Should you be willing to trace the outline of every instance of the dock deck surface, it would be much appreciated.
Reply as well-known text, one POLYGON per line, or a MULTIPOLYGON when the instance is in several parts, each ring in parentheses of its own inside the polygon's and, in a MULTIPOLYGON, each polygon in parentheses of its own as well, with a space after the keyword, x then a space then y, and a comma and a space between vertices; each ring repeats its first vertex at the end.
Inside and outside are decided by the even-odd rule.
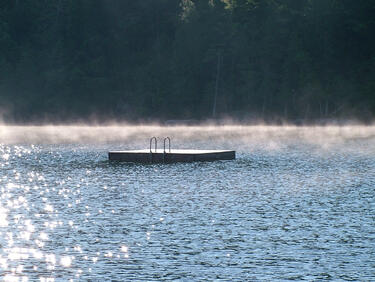
POLYGON ((165 151, 161 149, 156 150, 152 150, 152 152, 148 149, 141 150, 115 151, 108 152, 109 160, 122 161, 126 162, 147 163, 160 163, 183 162, 205 161, 226 160, 231 160, 235 159, 235 151, 229 150, 203 150, 181 149, 174 149, 165 151))

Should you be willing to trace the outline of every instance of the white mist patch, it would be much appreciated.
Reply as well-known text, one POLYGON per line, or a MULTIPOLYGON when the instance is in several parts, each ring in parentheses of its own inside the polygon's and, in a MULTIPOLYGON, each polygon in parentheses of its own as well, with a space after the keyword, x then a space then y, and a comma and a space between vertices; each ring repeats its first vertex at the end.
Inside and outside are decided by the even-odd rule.
POLYGON ((144 125, 127 125, 117 124, 106 126, 66 125, 55 126, 51 125, 41 126, 10 126, 4 125, 0 126, 0 144, 103 144, 118 143, 129 149, 148 149, 150 137, 154 136, 159 137, 158 147, 161 148, 163 138, 169 136, 172 140, 172 148, 199 149, 217 149, 250 150, 258 149, 277 150, 287 146, 293 146, 300 144, 307 144, 317 146, 324 149, 345 145, 350 146, 351 142, 358 144, 358 140, 368 149, 374 148, 375 139, 375 126, 299 126, 231 125, 217 126, 211 125, 203 126, 174 126, 144 125))

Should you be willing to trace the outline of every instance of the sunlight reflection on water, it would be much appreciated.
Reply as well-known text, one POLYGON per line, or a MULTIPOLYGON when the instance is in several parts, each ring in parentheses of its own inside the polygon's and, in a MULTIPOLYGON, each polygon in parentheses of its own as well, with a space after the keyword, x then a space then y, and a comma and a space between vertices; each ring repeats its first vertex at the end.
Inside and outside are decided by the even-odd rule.
POLYGON ((72 129, 78 136, 71 137, 68 130, 34 128, 21 134, 17 128, 1 129, 12 142, 0 146, 0 272, 5 281, 104 280, 171 280, 175 279, 198 280, 300 280, 335 279, 370 280, 374 278, 375 244, 375 131, 374 127, 324 128, 241 127, 221 128, 183 128, 141 127, 137 136, 135 128, 82 129, 88 143, 68 143, 80 138, 79 130, 72 129), (106 151, 119 148, 142 148, 151 135, 172 136, 172 145, 182 148, 236 149, 238 158, 234 161, 162 165, 142 165, 111 163, 107 161, 106 151), (98 132, 107 136, 91 140, 98 132), (31 136, 32 145, 20 137, 31 136), (110 138, 115 129, 124 132, 110 138), (61 140, 55 144, 47 143, 61 140))

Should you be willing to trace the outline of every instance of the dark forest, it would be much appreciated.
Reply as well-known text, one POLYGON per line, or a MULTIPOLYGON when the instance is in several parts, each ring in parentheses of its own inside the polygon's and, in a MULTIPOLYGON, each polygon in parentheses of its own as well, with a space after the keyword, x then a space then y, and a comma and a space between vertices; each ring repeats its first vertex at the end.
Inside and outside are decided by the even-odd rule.
POLYGON ((375 0, 369 0, 172 0, 1 0, 0 5, 0 119, 9 123, 99 121, 199 120, 232 118, 238 120, 293 121, 351 120, 372 121, 375 111, 375 0))

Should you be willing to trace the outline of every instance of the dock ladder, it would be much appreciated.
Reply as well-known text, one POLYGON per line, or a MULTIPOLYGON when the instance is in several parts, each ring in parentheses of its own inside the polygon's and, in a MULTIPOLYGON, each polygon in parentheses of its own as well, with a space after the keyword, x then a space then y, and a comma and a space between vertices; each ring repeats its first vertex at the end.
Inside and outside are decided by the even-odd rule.
MULTIPOLYGON (((163 162, 167 161, 166 160, 166 155, 169 153, 171 153, 171 141, 170 137, 165 137, 163 141, 163 162), (168 151, 167 153, 166 146, 166 141, 168 141, 168 151)), ((154 159, 153 150, 152 151, 153 140, 155 144, 154 147, 154 153, 156 154, 155 157, 157 157, 157 138, 155 137, 151 137, 150 140, 150 159, 150 163, 153 163, 154 159)))
POLYGON ((150 137, 150 163, 153 163, 153 159, 152 146, 153 140, 155 140, 155 153, 157 153, 157 139, 156 137, 152 137, 151 139, 150 137))

